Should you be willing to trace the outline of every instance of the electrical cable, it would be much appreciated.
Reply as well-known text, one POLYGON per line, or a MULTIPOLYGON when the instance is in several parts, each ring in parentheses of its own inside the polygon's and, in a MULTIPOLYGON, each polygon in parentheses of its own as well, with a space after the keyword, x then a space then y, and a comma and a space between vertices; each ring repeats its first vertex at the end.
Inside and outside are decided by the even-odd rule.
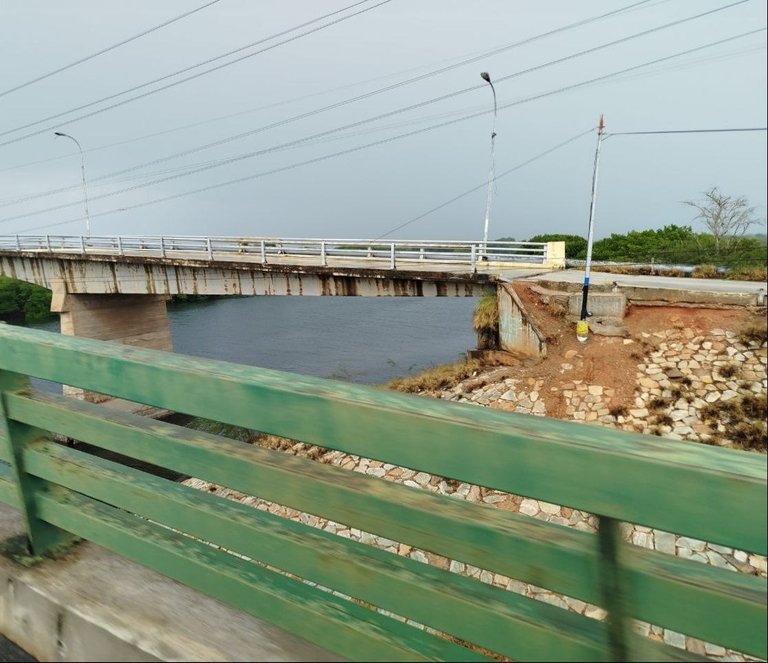
MULTIPOLYGON (((90 215, 96 217, 146 206, 228 186, 312 164, 423 133, 485 115, 493 111, 482 111, 370 143, 270 170, 234 179, 113 210, 90 215)), ((535 95, 499 106, 499 111, 519 105, 604 81, 622 74, 696 52, 765 31, 764 27, 735 35, 607 74, 535 95)), ((96 197, 91 200, 102 199, 155 184, 179 178, 183 175, 171 176, 140 185, 133 186, 96 197)), ((0 223, 6 222, 72 206, 80 203, 71 203, 12 217, 0 219, 0 223)), ((45 227, 50 227, 82 220, 84 216, 65 221, 23 230, 34 230, 45 227)), ((230 163, 244 159, 251 155, 237 157, 229 161, 230 163)), ((209 168, 195 170, 199 173, 209 168)))
MULTIPOLYGON (((324 90, 282 101, 208 119, 128 139, 90 148, 83 150, 85 154, 106 149, 179 131, 189 128, 193 128, 206 124, 292 103, 314 97, 331 93, 425 68, 431 65, 422 65, 361 81, 336 87, 329 90, 324 90)), ((646 5, 652 0, 644 0, 610 12, 590 18, 529 38, 525 43, 558 32, 575 27, 584 25, 618 14, 642 9, 641 5, 646 5)), ((63 159, 68 158, 68 154, 29 162, 8 167, 0 168, 0 172, 17 169, 63 159)), ((519 42, 481 53, 481 57, 488 57, 523 43, 519 42)), ((462 66, 474 60, 474 53, 468 61, 464 55, 455 66, 462 66)), ((441 62, 446 62, 457 58, 450 58, 441 62)), ((662 4, 671 0, 661 0, 662 4)), ((441 73, 445 70, 441 69, 435 73, 441 73)), ((656 6, 661 3, 657 3, 649 6, 656 6)))
MULTIPOLYGON (((108 106, 40 130, 0 143, 0 147, 70 124, 75 121, 95 115, 181 84, 219 70, 319 31, 389 3, 393 0, 380 0, 377 4, 370 6, 293 36, 261 49, 241 56, 235 59, 138 95, 115 103, 108 106)), ((15 128, 0 132, 1 137, 103 102, 167 79, 254 46, 271 40, 368 1, 362 0, 354 4, 254 42, 246 46, 148 82, 75 108, 55 114, 15 128)))
POLYGON ((120 47, 124 45, 149 34, 220 2, 220 0, 212 0, 212 1, 175 17, 103 49, 35 78, 1 92, 0 97, 2 97, 24 88, 81 64, 120 47))
MULTIPOLYGON (((299 120, 308 118, 320 113, 403 86, 422 79, 434 73, 426 74, 317 109, 275 122, 264 126, 156 159, 90 179, 94 182, 123 175, 127 173, 218 146, 249 136, 286 125, 299 120)), ((750 0, 738 0, 736 2, 677 20, 605 43, 510 74, 494 79, 496 84, 576 58, 694 20, 740 5, 750 0)), ((308 139, 312 139, 372 122, 438 102, 485 87, 483 84, 476 86, 472 86, 353 123, 294 141, 301 142, 308 139)), ((21 197, 10 203, 1 203, 1 207, 75 189, 77 184, 21 197)), ((518 43, 527 43, 540 37, 536 36, 518 43)), ((436 71, 440 72, 453 67, 448 67, 436 71)), ((251 155, 266 153, 262 151, 251 155)), ((566 28, 560 28, 555 31, 560 31, 566 28)))
POLYGON ((644 135, 677 134, 712 133, 739 132, 744 132, 767 131, 768 127, 749 127, 747 128, 726 128, 704 129, 665 130, 636 131, 620 132, 612 132, 607 134, 606 138, 613 136, 644 135))
MULTIPOLYGON (((487 186, 487 180, 442 203, 426 211, 391 229, 385 233, 375 238, 375 241, 382 239, 395 232, 414 223, 431 214, 442 209, 476 191, 483 189, 487 186)), ((572 137, 504 171, 493 178, 494 183, 500 179, 560 149, 593 132, 595 128, 591 128, 572 137)))

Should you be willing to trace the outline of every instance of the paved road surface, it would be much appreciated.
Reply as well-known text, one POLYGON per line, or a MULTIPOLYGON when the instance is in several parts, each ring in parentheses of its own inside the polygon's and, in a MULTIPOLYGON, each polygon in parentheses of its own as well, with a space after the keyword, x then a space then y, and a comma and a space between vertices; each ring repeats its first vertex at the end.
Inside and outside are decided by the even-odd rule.
MULTIPOLYGON (((766 292, 766 282, 725 280, 719 279, 700 279, 694 278, 615 274, 603 272, 592 272, 590 279, 591 284, 610 284, 615 282, 620 286, 674 289, 702 292, 735 293, 751 293, 766 292)), ((584 271, 577 269, 568 269, 531 276, 529 280, 547 281, 573 283, 583 283, 584 271)))
POLYGON ((20 663, 35 662, 38 660, 29 654, 15 645, 15 644, 0 634, 0 662, 16 662, 20 663))

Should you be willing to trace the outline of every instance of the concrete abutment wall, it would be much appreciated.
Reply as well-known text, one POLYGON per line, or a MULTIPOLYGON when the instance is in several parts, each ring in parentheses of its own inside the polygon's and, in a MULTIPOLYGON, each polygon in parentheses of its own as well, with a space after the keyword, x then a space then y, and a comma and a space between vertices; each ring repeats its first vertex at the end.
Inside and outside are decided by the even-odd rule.
POLYGON ((537 356, 546 356, 546 344, 544 335, 527 314, 523 303, 514 291, 511 284, 499 283, 497 287, 497 297, 499 317, 499 343, 501 349, 510 352, 521 352, 537 356))
MULTIPOLYGON (((75 295, 54 291, 51 307, 52 312, 60 314, 61 334, 117 342, 128 345, 166 351, 173 351, 171 331, 167 310, 165 296, 149 295, 75 295)), ((96 403, 106 402, 136 412, 151 414, 155 409, 112 398, 76 387, 65 385, 63 389, 64 394, 96 403)))

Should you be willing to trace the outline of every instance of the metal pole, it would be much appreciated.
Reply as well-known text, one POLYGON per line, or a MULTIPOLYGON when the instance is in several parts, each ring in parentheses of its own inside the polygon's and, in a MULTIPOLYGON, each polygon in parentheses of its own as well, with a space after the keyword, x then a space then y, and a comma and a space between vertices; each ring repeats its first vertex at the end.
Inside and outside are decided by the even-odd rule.
POLYGON ((580 319, 577 325, 577 337, 579 341, 584 342, 588 339, 587 305, 594 230, 594 224, 600 153, 601 145, 604 138, 604 130, 605 126, 603 114, 601 115, 598 127, 598 138, 595 152, 592 185, 589 219, 585 273, 582 295, 582 304, 581 308, 580 319))
POLYGON ((492 205, 493 187, 495 176, 495 141, 496 133, 495 129, 497 113, 497 99, 495 89, 487 72, 482 72, 481 76, 490 86, 493 92, 494 108, 491 137, 491 144, 487 198, 484 223, 483 242, 483 255, 485 260, 487 260, 487 250, 489 223, 492 205))
POLYGON ((88 205, 87 187, 84 160, 84 154, 80 143, 72 136, 68 134, 60 132, 54 132, 56 136, 66 137, 74 141, 79 150, 81 158, 81 169, 82 181, 84 196, 84 204, 86 219, 86 233, 89 238, 91 234, 91 224, 88 205))

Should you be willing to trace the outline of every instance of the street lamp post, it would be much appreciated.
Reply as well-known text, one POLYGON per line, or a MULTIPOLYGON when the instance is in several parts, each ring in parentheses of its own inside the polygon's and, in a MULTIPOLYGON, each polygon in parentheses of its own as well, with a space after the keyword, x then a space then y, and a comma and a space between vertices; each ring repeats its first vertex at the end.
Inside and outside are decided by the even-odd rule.
POLYGON ((80 143, 71 135, 56 131, 58 132, 54 132, 55 136, 68 138, 74 141, 80 151, 81 161, 81 170, 84 200, 84 204, 86 219, 86 233, 89 238, 91 234, 91 225, 88 204, 88 200, 86 178, 84 160, 84 154, 80 143))
POLYGON ((481 72, 481 78, 489 84, 493 93, 494 107, 494 111, 491 136, 491 146, 488 184, 487 199, 484 223, 483 242, 483 259, 488 260, 488 248, 487 250, 489 224, 492 202, 494 178, 495 174, 495 141, 496 133, 495 129, 497 112, 497 102, 495 89, 488 72, 481 72))

